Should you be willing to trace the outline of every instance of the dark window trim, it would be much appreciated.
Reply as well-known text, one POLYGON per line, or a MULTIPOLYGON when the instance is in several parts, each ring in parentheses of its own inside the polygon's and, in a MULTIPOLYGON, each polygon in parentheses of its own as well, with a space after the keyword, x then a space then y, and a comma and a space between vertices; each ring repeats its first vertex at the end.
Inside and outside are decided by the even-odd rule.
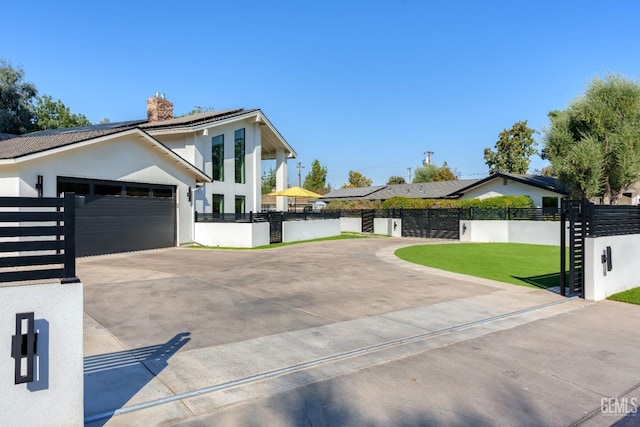
MULTIPOLYGON (((138 182, 110 180, 92 179, 72 177, 62 176, 57 176, 56 185, 56 193, 59 194, 60 183, 81 184, 89 184, 89 195, 95 195, 95 185, 117 186, 121 186, 121 195, 125 195, 124 197, 145 197, 143 196, 126 196, 126 189, 128 187, 146 188, 150 189, 150 195, 146 197, 153 197, 153 191, 154 189, 171 191, 171 198, 175 198, 176 189, 175 185, 158 184, 138 182)), ((156 197, 169 198, 166 196, 158 196, 156 197)))

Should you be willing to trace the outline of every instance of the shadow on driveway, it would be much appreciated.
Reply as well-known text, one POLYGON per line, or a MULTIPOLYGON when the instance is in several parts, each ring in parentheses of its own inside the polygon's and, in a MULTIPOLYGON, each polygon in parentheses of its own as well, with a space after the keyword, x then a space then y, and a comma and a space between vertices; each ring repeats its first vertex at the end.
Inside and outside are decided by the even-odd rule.
POLYGON ((85 388, 84 399, 85 423, 93 423, 92 426, 102 426, 121 408, 160 372, 168 365, 168 359, 180 350, 184 345, 190 341, 190 332, 184 332, 176 335, 165 343, 112 353, 84 357, 84 382, 85 388))

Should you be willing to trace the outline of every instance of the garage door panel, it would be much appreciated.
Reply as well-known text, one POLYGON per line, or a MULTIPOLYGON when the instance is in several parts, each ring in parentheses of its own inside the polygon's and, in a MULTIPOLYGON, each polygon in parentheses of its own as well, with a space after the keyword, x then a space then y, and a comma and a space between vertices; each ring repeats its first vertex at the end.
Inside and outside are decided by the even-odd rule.
POLYGON ((79 256, 85 256, 175 246, 175 207, 173 199, 167 198, 155 198, 104 196, 92 196, 86 195, 84 199, 84 203, 80 202, 76 214, 76 226, 77 252, 79 256))

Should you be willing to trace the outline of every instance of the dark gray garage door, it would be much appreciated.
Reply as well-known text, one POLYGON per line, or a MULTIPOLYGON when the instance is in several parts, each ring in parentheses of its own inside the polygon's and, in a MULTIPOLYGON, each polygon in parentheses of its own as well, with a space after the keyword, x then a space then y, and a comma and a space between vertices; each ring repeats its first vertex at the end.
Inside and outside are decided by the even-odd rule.
POLYGON ((66 177, 58 177, 58 193, 73 192, 77 193, 76 210, 76 252, 78 256, 85 256, 141 250, 176 246, 176 221, 175 188, 172 186, 126 182, 90 180, 66 177))

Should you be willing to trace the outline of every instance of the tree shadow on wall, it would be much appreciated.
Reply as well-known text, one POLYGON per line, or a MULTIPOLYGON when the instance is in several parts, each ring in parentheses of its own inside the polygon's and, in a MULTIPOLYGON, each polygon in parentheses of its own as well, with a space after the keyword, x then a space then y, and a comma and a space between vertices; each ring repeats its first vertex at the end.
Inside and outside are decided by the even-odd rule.
POLYGON ((86 357, 84 359, 84 409, 85 423, 94 426, 103 426, 112 416, 168 365, 168 360, 184 346, 190 340, 188 332, 178 334, 165 343, 146 347, 86 357))

